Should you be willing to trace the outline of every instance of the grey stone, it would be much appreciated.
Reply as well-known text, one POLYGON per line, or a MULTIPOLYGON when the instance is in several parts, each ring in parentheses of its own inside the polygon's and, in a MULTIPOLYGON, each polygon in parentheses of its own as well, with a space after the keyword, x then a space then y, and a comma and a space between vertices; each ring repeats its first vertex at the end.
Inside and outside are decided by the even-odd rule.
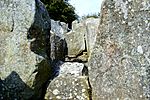
POLYGON ((89 100, 89 95, 90 89, 88 81, 87 76, 82 76, 82 72, 84 65, 85 64, 74 62, 75 63, 71 62, 68 62, 64 63, 59 63, 59 74, 55 79, 51 81, 47 89, 45 97, 46 100, 89 100))
POLYGON ((64 33, 67 33, 68 25, 66 23, 58 21, 55 21, 51 19, 51 29, 52 33, 56 33, 54 34, 58 36, 62 39, 64 39, 64 33))
POLYGON ((65 55, 66 57, 68 50, 67 52, 68 48, 67 50, 67 44, 65 39, 64 34, 65 33, 67 32, 67 28, 68 28, 67 24, 66 24, 62 22, 51 20, 51 34, 50 38, 51 52, 50 56, 52 60, 59 60, 64 61, 65 59, 65 55))
POLYGON ((50 59, 49 55, 50 51, 50 45, 49 41, 50 37, 50 19, 46 10, 43 4, 38 0, 18 0, 1 0, 0 3, 0 58, 0 77, 3 82, 3 83, 7 88, 6 92, 4 94, 6 95, 1 95, 1 91, 0 93, 0 97, 2 100, 3 96, 5 100, 12 100, 18 99, 29 100, 29 98, 37 99, 41 97, 42 97, 43 88, 45 84, 45 82, 49 79, 51 72, 50 63, 50 59), (11 94, 9 95, 6 94, 11 94))
POLYGON ((88 61, 88 57, 89 57, 91 53, 96 40, 96 32, 98 27, 99 21, 99 19, 93 18, 86 18, 88 19, 81 20, 81 22, 74 21, 72 25, 72 31, 71 31, 67 33, 65 33, 65 38, 67 43, 68 51, 68 57, 73 58, 79 59, 83 61, 88 61))
POLYGON ((51 44, 50 43, 51 47, 51 51, 50 55, 52 60, 59 60, 64 61, 67 54, 67 49, 68 51, 67 46, 67 44, 65 40, 66 39, 62 39, 64 38, 58 36, 54 33, 51 32, 50 42, 51 44))
POLYGON ((73 27, 72 25, 73 29, 71 31, 65 34, 65 38, 67 43, 68 51, 68 56, 70 57, 74 57, 78 56, 78 54, 82 53, 85 49, 85 37, 84 37, 86 32, 86 28, 85 27, 82 23, 77 23, 76 21, 74 22, 73 23, 73 27))
POLYGON ((89 77, 92 88, 92 94, 93 100, 126 100, 124 99, 133 100, 146 100, 150 99, 150 92, 149 88, 150 84, 149 75, 150 75, 149 71, 150 63, 149 57, 150 53, 150 23, 149 25, 150 17, 150 2, 147 0, 142 1, 140 0, 105 0, 102 6, 101 11, 99 30, 98 35, 97 33, 96 43, 93 50, 92 55, 91 53, 88 69, 89 67, 89 77))
POLYGON ((99 18, 88 18, 84 21, 86 28, 86 33, 85 35, 86 45, 88 58, 90 56, 92 51, 93 51, 93 48, 95 44, 96 40, 96 36, 99 24, 99 18))
POLYGON ((88 84, 87 80, 85 76, 83 77, 64 77, 60 76, 56 78, 55 78, 48 87, 47 90, 45 97, 46 100, 89 100, 89 91, 88 84))
POLYGON ((59 74, 62 75, 67 75, 65 76, 69 75, 77 77, 78 76, 82 76, 82 71, 84 67, 84 64, 76 62, 67 62, 65 63, 60 66, 60 70, 59 74))

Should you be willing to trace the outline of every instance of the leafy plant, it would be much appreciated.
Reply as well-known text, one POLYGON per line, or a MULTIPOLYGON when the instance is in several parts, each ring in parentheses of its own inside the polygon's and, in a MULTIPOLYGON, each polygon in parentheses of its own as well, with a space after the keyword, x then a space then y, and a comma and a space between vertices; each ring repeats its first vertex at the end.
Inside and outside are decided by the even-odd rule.
POLYGON ((100 14, 101 13, 93 13, 95 14, 90 14, 83 16, 82 15, 82 19, 91 18, 99 18, 100 14))
POLYGON ((75 12, 75 8, 67 2, 69 1, 67 0, 41 0, 46 6, 47 9, 49 13, 49 16, 53 19, 57 21, 59 20, 59 21, 63 22, 68 23, 68 27, 71 28, 71 25, 72 21, 76 20, 78 17, 76 13, 75 12))

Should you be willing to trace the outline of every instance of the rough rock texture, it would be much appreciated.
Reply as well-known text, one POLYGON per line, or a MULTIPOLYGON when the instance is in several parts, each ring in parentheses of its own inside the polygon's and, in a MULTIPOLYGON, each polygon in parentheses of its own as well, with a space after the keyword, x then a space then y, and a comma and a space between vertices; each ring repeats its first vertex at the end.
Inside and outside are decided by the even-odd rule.
POLYGON ((67 56, 67 45, 65 39, 63 39, 55 34, 56 33, 52 33, 51 36, 50 40, 51 44, 51 56, 52 60, 59 60, 64 61, 65 59, 66 54, 67 56))
POLYGON ((45 97, 46 100, 89 100, 88 85, 88 83, 86 77, 59 77, 55 78, 51 84, 51 86, 50 84, 47 90, 47 93, 45 97))
POLYGON ((10 100, 8 99, 14 100, 18 99, 19 100, 29 100, 29 98, 34 97, 31 99, 36 99, 42 97, 42 94, 44 91, 46 81, 49 79, 51 72, 50 65, 50 61, 49 57, 50 53, 49 45, 50 45, 49 41, 50 35, 49 30, 50 32, 50 20, 48 14, 43 5, 39 0, 1 0, 0 3, 0 58, 0 77, 2 82, 0 82, 0 86, 2 86, 2 91, 2 93, 0 89, 0 99, 3 100, 10 100), (4 90, 5 92, 4 94, 3 92, 4 90))
POLYGON ((87 18, 85 22, 86 30, 85 39, 86 41, 87 55, 90 56, 92 51, 93 51, 93 48, 95 44, 96 40, 96 36, 98 28, 99 22, 99 18, 88 18, 88 20, 87 18))
POLYGON ((86 32, 86 29, 83 23, 77 23, 76 21, 74 22, 73 23, 72 29, 73 27, 72 31, 69 32, 65 34, 65 38, 67 42, 68 50, 68 56, 71 57, 75 57, 83 51, 85 50, 85 41, 84 36, 86 32))
POLYGON ((90 89, 88 81, 87 76, 82 76, 82 72, 84 67, 84 64, 75 62, 74 63, 70 62, 65 62, 67 63, 61 63, 57 64, 57 66, 59 70, 59 75, 53 80, 52 80, 47 89, 47 91, 45 97, 46 100, 89 100, 89 95, 90 89))
POLYGON ((150 79, 149 81, 150 75, 150 19, 150 0, 105 0, 102 6, 100 21, 99 32, 97 35, 96 43, 89 61, 89 76, 90 82, 92 86, 92 94, 93 100, 146 100, 150 99, 150 79))
POLYGON ((55 21, 51 19, 51 31, 57 35, 58 36, 62 38, 63 40, 64 38, 64 33, 67 33, 68 25, 67 24, 63 22, 55 21))
POLYGON ((82 71, 84 67, 84 64, 75 62, 71 63, 72 62, 68 62, 64 63, 60 66, 60 70, 59 75, 65 75, 70 76, 68 75, 77 76, 82 76, 82 71))
POLYGON ((68 32, 67 31, 67 27, 68 28, 67 24, 66 24, 62 22, 51 20, 51 34, 50 41, 51 45, 50 43, 51 47, 51 52, 50 56, 52 60, 60 60, 64 61, 65 60, 65 56, 66 56, 68 51, 67 50, 67 44, 64 37, 64 33, 68 32))
POLYGON ((98 27, 99 21, 99 19, 91 18, 87 18, 89 19, 85 19, 80 22, 74 21, 72 25, 72 31, 69 32, 65 34, 65 37, 68 49, 68 57, 71 58, 75 58, 79 59, 83 61, 88 61, 88 56, 90 55, 91 51, 93 48, 96 38, 96 31, 98 27))

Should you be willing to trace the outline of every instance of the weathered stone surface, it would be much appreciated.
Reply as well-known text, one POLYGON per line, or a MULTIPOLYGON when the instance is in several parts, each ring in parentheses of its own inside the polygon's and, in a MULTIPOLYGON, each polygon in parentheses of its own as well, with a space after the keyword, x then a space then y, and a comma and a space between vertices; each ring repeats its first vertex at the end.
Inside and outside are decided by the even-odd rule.
POLYGON ((88 56, 90 55, 96 40, 96 32, 98 27, 99 21, 99 19, 92 18, 89 18, 85 19, 80 22, 74 21, 72 25, 72 31, 69 32, 65 34, 65 38, 67 43, 68 51, 68 57, 76 58, 81 60, 84 61, 88 61, 88 56))
POLYGON ((87 78, 87 76, 82 76, 82 72, 84 65, 85 64, 74 62, 75 63, 67 62, 65 63, 58 63, 60 64, 56 66, 58 67, 59 65, 59 73, 58 78, 57 76, 54 80, 53 79, 50 83, 47 90, 45 97, 45 99, 50 100, 89 100, 89 93, 90 89, 89 84, 87 78))
POLYGON ((65 39, 62 38, 58 36, 54 33, 51 33, 50 41, 51 43, 51 51, 50 55, 52 60, 59 60, 64 61, 65 59, 66 54, 67 56, 67 49, 68 51, 67 46, 67 44, 65 40, 65 39))
POLYGON ((67 31, 67 24, 66 24, 62 22, 51 20, 51 34, 50 41, 51 45, 50 43, 51 47, 51 53, 50 55, 52 60, 60 60, 64 61, 65 59, 65 55, 67 55, 67 44, 64 37, 64 33, 68 32, 67 31))
POLYGON ((85 20, 86 32, 85 36, 86 42, 87 52, 88 58, 90 56, 96 41, 96 36, 99 24, 99 18, 89 18, 85 20))
POLYGON ((51 19, 51 31, 61 38, 62 39, 64 39, 64 33, 67 33, 68 25, 67 24, 63 22, 55 21, 51 19))
POLYGON ((74 22, 73 23, 73 27, 72 25, 73 29, 71 31, 65 34, 65 38, 67 43, 68 51, 68 56, 71 57, 75 57, 79 55, 77 54, 83 53, 81 52, 85 50, 85 37, 84 37, 86 32, 86 28, 85 28, 84 24, 80 23, 77 23, 76 21, 74 22))
POLYGON ((67 62, 65 63, 60 66, 60 70, 59 75, 64 75, 71 76, 69 75, 77 77, 78 76, 82 76, 82 71, 84 67, 84 64, 76 62, 70 63, 72 62, 67 62))
POLYGON ((150 99, 150 92, 149 88, 150 86, 149 81, 150 75, 149 71, 150 67, 150 44, 149 46, 150 40, 150 4, 149 0, 105 0, 102 6, 100 21, 99 32, 97 35, 96 43, 92 54, 90 58, 89 65, 89 77, 92 88, 92 94, 93 100, 143 100, 150 99))
MULTIPOLYGON (((50 76, 51 73, 49 57, 50 49, 49 50, 50 26, 50 20, 48 14, 43 5, 39 0, 18 0, 1 0, 0 3, 0 58, 0 77, 3 83, 6 88, 6 92, 4 92, 4 96, 0 89, 0 99, 3 100, 14 100, 16 99, 21 100, 21 99, 25 100, 29 100, 32 96, 34 100, 41 97, 42 95, 43 89, 46 82, 50 76)), ((0 84, 1 86, 1 81, 0 84)))
POLYGON ((47 93, 45 97, 46 100, 89 100, 88 85, 87 79, 84 77, 61 77, 61 76, 56 78, 51 82, 51 86, 50 84, 47 90, 47 93))

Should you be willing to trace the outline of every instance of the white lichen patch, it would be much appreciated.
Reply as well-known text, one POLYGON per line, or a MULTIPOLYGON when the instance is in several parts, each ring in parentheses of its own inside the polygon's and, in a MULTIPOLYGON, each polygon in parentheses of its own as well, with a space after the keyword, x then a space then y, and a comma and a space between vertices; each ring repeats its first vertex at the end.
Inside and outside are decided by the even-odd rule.
POLYGON ((131 9, 131 12, 134 12, 134 9, 131 9))
POLYGON ((72 93, 69 94, 69 99, 73 98, 72 93))
MULTIPOLYGON (((77 76, 81 76, 82 74, 82 70, 84 66, 84 64, 74 62, 74 63, 67 62, 63 64, 60 66, 60 75, 68 75, 77 76)), ((76 81, 76 80, 75 79, 75 81, 76 81)))
POLYGON ((60 96, 56 96, 57 99, 61 99, 61 97, 60 96))
POLYGON ((82 92, 85 92, 86 90, 87 89, 82 89, 82 92))
POLYGON ((56 88, 54 91, 53 89, 53 94, 56 95, 60 94, 59 93, 59 92, 56 88))
POLYGON ((116 100, 120 100, 118 97, 116 100))
POLYGON ((146 72, 146 68, 145 67, 141 67, 141 70, 140 75, 144 75, 143 76, 147 74, 146 72))
POLYGON ((81 96, 80 96, 75 97, 79 100, 83 100, 85 99, 81 96))
POLYGON ((128 26, 132 26, 133 23, 132 22, 128 22, 128 26))
POLYGON ((143 2, 141 3, 143 7, 139 10, 149 10, 150 9, 150 5, 149 0, 143 0, 143 2))
POLYGON ((74 93, 75 97, 77 94, 75 91, 74 93))
POLYGON ((146 25, 148 22, 148 20, 145 20, 146 25))
POLYGON ((123 20, 122 23, 123 24, 125 24, 127 22, 123 20))
POLYGON ((141 98, 144 96, 140 95, 140 99, 141 98))
POLYGON ((141 45, 140 44, 137 48, 137 52, 140 52, 138 53, 143 54, 143 50, 141 45))
POLYGON ((128 1, 124 2, 123 0, 115 0, 115 8, 117 9, 121 9, 121 10, 124 14, 124 19, 127 19, 128 17, 128 8, 127 7, 128 1))

